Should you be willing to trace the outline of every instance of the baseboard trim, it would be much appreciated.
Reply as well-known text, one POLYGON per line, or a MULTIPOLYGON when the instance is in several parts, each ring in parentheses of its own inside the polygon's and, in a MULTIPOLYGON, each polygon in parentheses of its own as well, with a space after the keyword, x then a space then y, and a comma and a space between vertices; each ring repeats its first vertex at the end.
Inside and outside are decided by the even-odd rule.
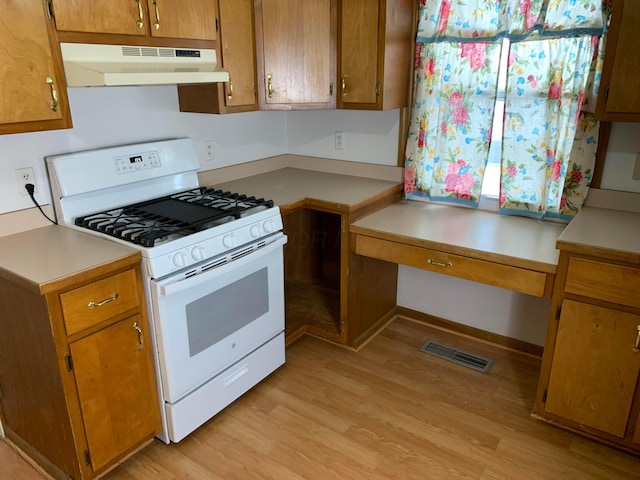
POLYGON ((533 344, 479 329, 441 318, 403 307, 397 306, 395 311, 396 315, 395 318, 400 317, 407 320, 425 324, 435 328, 447 331, 463 336, 511 350, 538 358, 542 358, 543 351, 543 347, 533 344))

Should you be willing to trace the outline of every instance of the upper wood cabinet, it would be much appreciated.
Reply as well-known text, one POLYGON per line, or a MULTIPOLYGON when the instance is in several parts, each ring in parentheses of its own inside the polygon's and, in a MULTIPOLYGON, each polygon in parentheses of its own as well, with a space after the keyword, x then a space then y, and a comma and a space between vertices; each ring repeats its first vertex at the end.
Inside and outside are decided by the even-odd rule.
POLYGON ((0 20, 0 89, 0 134, 67 128, 72 127, 64 75, 61 64, 60 52, 53 23, 47 16, 44 2, 40 0, 26 0, 18 2, 5 2, 0 20))
POLYGON ((608 121, 623 121, 640 122, 640 91, 637 86, 640 75, 640 2, 633 0, 614 0, 612 16, 607 39, 604 64, 596 110, 596 116, 599 120, 608 121))
POLYGON ((413 2, 409 0, 339 0, 338 78, 339 84, 337 102, 338 108, 384 110, 406 107, 408 104, 410 71, 413 47, 412 32, 413 2))
POLYGON ((190 85, 178 85, 178 91, 180 110, 184 112, 211 113, 221 114, 257 110, 258 106, 256 80, 256 68, 255 35, 253 16, 253 0, 218 0, 219 26, 219 39, 218 60, 224 69, 229 72, 230 78, 229 82, 214 84, 190 85))
POLYGON ((337 0, 255 0, 256 37, 259 81, 258 95, 260 109, 268 110, 279 109, 331 109, 336 107, 335 83, 336 75, 336 46, 337 0))
MULTIPOLYGON (((168 0, 114 0, 98 2, 79 0, 48 0, 52 5, 58 31, 65 32, 131 35, 141 37, 204 40, 211 41, 216 40, 215 0, 183 0, 179 2, 168 0)), ((73 40, 73 38, 64 38, 64 40, 73 40)))

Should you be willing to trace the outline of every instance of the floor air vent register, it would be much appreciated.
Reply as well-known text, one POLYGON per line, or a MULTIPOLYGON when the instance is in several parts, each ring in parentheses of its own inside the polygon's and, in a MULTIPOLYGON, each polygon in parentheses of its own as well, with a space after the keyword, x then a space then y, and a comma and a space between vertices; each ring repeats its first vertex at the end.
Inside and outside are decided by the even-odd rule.
POLYGON ((419 348, 420 351, 424 352, 479 371, 488 372, 494 361, 447 345, 430 340, 428 340, 424 345, 419 348))

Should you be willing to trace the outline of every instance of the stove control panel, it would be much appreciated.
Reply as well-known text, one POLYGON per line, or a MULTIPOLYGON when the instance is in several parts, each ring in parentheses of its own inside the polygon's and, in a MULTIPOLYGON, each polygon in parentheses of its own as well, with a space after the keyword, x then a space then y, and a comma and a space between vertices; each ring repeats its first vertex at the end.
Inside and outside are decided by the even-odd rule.
POLYGON ((160 167, 161 163, 159 153, 156 151, 149 151, 130 155, 115 157, 113 160, 114 167, 117 174, 123 174, 160 167))

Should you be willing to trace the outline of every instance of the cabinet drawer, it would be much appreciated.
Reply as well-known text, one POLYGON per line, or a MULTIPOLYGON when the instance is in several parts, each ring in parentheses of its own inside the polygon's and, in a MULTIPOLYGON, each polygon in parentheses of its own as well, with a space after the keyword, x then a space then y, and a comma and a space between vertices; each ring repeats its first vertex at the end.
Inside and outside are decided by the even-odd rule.
POLYGON ((67 335, 71 335, 107 319, 138 306, 139 302, 135 270, 132 269, 124 272, 62 294, 60 298, 67 335))
POLYGON ((570 258, 569 263, 565 288, 566 292, 633 307, 640 308, 640 269, 636 268, 610 264, 577 258, 570 258))
POLYGON ((375 238, 357 235, 356 240, 356 253, 365 256, 445 274, 469 280, 541 297, 550 295, 550 289, 545 289, 547 282, 547 275, 543 273, 457 255, 375 238))

